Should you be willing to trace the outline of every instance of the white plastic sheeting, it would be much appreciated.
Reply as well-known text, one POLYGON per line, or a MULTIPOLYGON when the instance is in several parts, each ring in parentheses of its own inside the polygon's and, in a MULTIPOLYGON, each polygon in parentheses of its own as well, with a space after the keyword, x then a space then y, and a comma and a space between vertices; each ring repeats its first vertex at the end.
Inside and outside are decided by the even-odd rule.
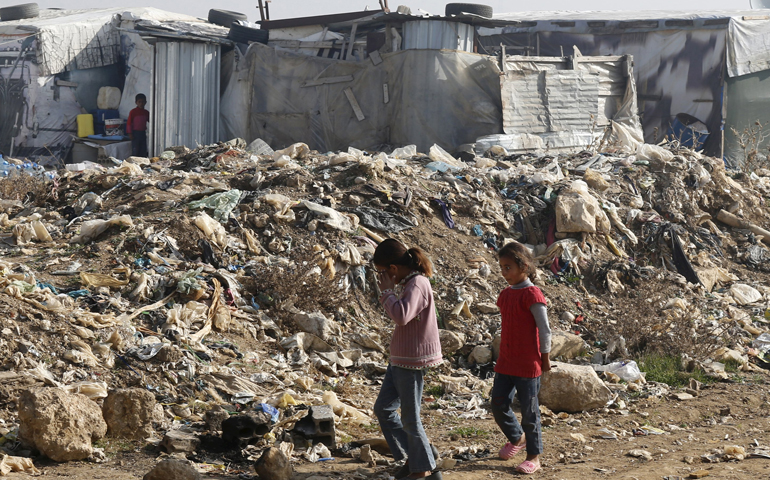
POLYGON ((475 30, 472 25, 456 22, 429 20, 417 20, 403 23, 403 49, 449 49, 473 52, 475 34, 475 30))
POLYGON ((770 69, 770 50, 768 46, 770 42, 770 18, 766 15, 758 15, 756 10, 752 16, 733 17, 729 24, 729 35, 727 45, 727 67, 728 75, 732 77, 750 74, 770 69))
POLYGON ((131 26, 133 21, 138 18, 157 21, 169 21, 173 20, 197 22, 201 20, 185 15, 168 12, 153 8, 127 8, 126 7, 83 10, 42 10, 39 17, 0 23, 0 40, 5 35, 13 35, 37 33, 37 60, 41 75, 52 75, 66 70, 85 69, 116 64, 119 60, 120 38, 118 28, 131 26))
POLYGON ((415 144, 424 152, 436 143, 451 151, 463 143, 471 143, 480 135, 501 133, 502 115, 499 80, 500 70, 494 57, 447 50, 406 50, 382 55, 383 62, 375 66, 372 62, 352 62, 300 55, 252 43, 225 91, 225 104, 229 105, 243 96, 242 86, 232 87, 233 82, 249 82, 248 116, 238 119, 223 106, 223 124, 228 132, 239 133, 248 140, 261 138, 276 149, 301 141, 320 151, 370 147, 386 143, 399 144, 415 144), (360 110, 356 113, 352 98, 360 110))
MULTIPOLYGON (((633 60, 629 57, 583 57, 576 51, 574 57, 546 57, 504 56, 505 75, 501 79, 503 114, 503 129, 510 138, 495 136, 494 140, 512 151, 519 152, 544 149, 557 150, 585 148, 604 139, 609 143, 618 143, 629 151, 634 151, 642 138, 641 125, 637 114, 636 91, 633 75, 633 60)), ((494 139, 482 139, 481 143, 485 145, 494 139)))

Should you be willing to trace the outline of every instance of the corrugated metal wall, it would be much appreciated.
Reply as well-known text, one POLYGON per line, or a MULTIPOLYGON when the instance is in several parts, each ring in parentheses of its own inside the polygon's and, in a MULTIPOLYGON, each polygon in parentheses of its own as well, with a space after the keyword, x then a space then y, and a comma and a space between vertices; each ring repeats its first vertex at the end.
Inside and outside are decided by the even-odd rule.
POLYGON ((406 21, 403 28, 404 49, 449 49, 473 52, 475 31, 473 26, 461 23, 433 20, 406 21))
POLYGON ((151 126, 154 135, 151 141, 151 155, 157 155, 170 146, 184 145, 190 148, 219 141, 220 61, 220 46, 215 44, 187 42, 158 42, 155 47, 155 70, 153 118, 155 124, 151 126))

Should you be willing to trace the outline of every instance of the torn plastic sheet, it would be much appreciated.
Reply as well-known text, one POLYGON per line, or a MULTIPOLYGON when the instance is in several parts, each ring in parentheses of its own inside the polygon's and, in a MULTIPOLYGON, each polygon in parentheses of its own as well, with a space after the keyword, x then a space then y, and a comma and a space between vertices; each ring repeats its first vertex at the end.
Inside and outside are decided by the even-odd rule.
POLYGON ((305 200, 301 200, 301 205, 315 213, 316 213, 326 218, 320 221, 332 228, 348 232, 353 232, 357 228, 358 218, 354 216, 355 222, 352 218, 345 215, 332 208, 328 207, 312 202, 305 200))
POLYGON ((402 216, 381 210, 370 207, 360 206, 352 211, 357 214, 362 224, 366 226, 391 233, 397 233, 410 228, 415 227, 414 223, 402 216))
POLYGON ((221 222, 226 222, 240 200, 242 193, 239 189, 233 189, 229 191, 217 193, 208 197, 188 203, 190 209, 200 209, 207 208, 213 210, 213 218, 221 222))

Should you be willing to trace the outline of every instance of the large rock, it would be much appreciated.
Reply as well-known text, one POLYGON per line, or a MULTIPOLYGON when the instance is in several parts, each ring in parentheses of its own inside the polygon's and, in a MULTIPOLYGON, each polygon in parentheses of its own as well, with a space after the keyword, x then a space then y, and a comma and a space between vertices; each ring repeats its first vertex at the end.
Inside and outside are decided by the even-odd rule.
POLYGON ((271 447, 264 451, 262 455, 255 464, 255 469, 261 480, 291 480, 293 476, 292 468, 288 458, 279 448, 271 447))
POLYGON ((571 359, 580 355, 584 349, 584 340, 579 336, 568 332, 552 330, 552 345, 550 355, 551 358, 555 358, 561 356, 567 359, 571 359))
POLYGON ((202 477, 189 462, 177 459, 166 459, 157 464, 151 471, 144 475, 143 480, 201 480, 202 477))
POLYGON ((463 333, 440 329, 439 334, 442 351, 443 355, 451 355, 464 346, 466 339, 463 333))
POLYGON ((579 412, 604 406, 612 397, 611 391, 599 378, 591 366, 574 365, 558 362, 551 362, 552 370, 543 374, 541 381, 541 388, 539 396, 540 404, 558 412, 563 411, 572 413, 579 412))
POLYGON ((111 390, 104 401, 102 409, 103 416, 108 426, 108 433, 113 436, 140 440, 153 435, 153 427, 154 413, 156 402, 154 396, 147 390, 136 388, 111 390))
POLYGON ((93 453, 92 442, 101 438, 106 434, 107 426, 102 416, 101 410, 97 404, 83 394, 70 394, 59 388, 40 387, 23 391, 18 399, 19 419, 19 438, 22 442, 39 450, 42 454, 55 461, 62 462, 87 458, 93 453))
POLYGON ((328 341, 330 337, 339 333, 340 331, 339 327, 334 321, 329 319, 320 312, 315 312, 311 313, 296 313, 293 318, 298 327, 303 331, 315 335, 325 341, 328 341))

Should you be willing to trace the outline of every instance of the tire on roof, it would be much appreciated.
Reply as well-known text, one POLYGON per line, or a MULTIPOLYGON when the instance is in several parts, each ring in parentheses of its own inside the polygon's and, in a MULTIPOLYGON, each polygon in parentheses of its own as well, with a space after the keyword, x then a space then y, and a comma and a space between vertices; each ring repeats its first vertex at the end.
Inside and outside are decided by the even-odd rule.
POLYGON ((228 38, 238 43, 243 43, 256 42, 266 44, 268 43, 269 35, 269 30, 258 29, 244 26, 234 23, 231 26, 228 38))
POLYGON ((0 8, 0 21, 8 21, 32 18, 39 16, 39 7, 37 3, 29 3, 27 4, 23 4, 0 8))
POLYGON ((459 15, 463 13, 473 14, 484 17, 491 18, 493 15, 493 8, 490 6, 480 4, 466 3, 448 3, 445 8, 445 16, 459 15))
POLYGON ((242 21, 248 21, 248 17, 242 13, 232 11, 215 9, 210 9, 208 15, 208 22, 211 23, 226 27, 230 27, 233 22, 242 21))

